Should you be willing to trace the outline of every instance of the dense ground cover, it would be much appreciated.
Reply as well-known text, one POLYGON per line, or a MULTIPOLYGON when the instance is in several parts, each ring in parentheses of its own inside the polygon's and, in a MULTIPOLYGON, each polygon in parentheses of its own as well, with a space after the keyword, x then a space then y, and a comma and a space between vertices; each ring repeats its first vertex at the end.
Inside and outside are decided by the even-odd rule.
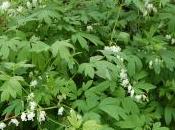
POLYGON ((174 70, 175 66, 175 5, 174 1, 166 0, 30 0, 2 0, 0 4, 0 116, 0 130, 25 130, 29 129, 48 130, 175 130, 175 111, 175 74, 174 70))

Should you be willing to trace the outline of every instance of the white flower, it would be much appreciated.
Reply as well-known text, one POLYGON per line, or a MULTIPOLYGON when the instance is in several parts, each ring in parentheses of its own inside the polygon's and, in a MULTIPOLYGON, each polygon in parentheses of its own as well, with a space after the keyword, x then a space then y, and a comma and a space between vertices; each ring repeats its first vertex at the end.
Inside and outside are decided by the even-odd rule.
POLYGON ((147 4, 146 8, 150 11, 152 10, 154 6, 152 5, 154 4, 147 4))
POLYGON ((37 5, 37 0, 32 0, 32 4, 35 8, 37 5))
POLYGON ((70 109, 70 113, 74 113, 75 111, 72 109, 70 109))
POLYGON ((38 116, 38 120, 41 124, 41 122, 46 120, 46 115, 45 111, 40 111, 38 116))
POLYGON ((22 112, 21 117, 22 122, 23 121, 27 121, 27 117, 26 119, 27 116, 25 112, 22 112))
POLYGON ((149 61, 149 68, 152 69, 153 65, 153 61, 151 61, 153 60, 149 61))
POLYGON ((37 80, 34 80, 30 82, 30 86, 33 87, 34 87, 38 84, 37 80))
POLYGON ((118 46, 112 46, 111 49, 112 51, 117 53, 121 51, 121 48, 118 46))
POLYGON ((23 7, 22 6, 18 6, 17 11, 21 13, 23 11, 23 7))
POLYGON ((27 97, 27 101, 30 101, 34 99, 34 93, 30 93, 27 97))
POLYGON ((127 79, 127 74, 125 69, 122 69, 120 74, 120 78, 123 79, 127 79))
POLYGON ((35 117, 35 113, 33 112, 28 112, 27 115, 28 121, 31 121, 29 120, 33 121, 34 119, 33 118, 35 117))
POLYGON ((114 46, 108 47, 110 46, 105 46, 104 50, 109 51, 115 53, 117 53, 121 51, 121 48, 118 46, 114 46))
POLYGON ((142 98, 142 95, 136 95, 135 98, 137 102, 140 102, 142 98))
POLYGON ((124 79, 121 84, 123 87, 127 87, 128 83, 129 85, 129 80, 128 79, 124 79))
POLYGON ((133 97, 135 92, 133 88, 130 93, 130 96, 133 97))
POLYGON ((30 110, 33 110, 31 111, 35 110, 35 109, 37 105, 38 104, 34 101, 30 101, 32 102, 29 102, 30 110))
POLYGON ((41 80, 42 80, 42 77, 40 76, 37 77, 41 80))
POLYGON ((33 72, 29 72, 29 77, 32 78, 33 76, 33 72))
POLYGON ((0 129, 3 130, 6 126, 7 125, 3 122, 1 122, 0 125, 0 129))
POLYGON ((131 93, 132 87, 131 85, 128 85, 128 93, 131 93))
POLYGON ((147 96, 143 94, 142 97, 143 101, 148 101, 148 100, 147 96))
POLYGON ((77 118, 78 120, 82 120, 82 116, 79 114, 77 114, 77 118))
POLYGON ((93 30, 93 27, 91 26, 87 26, 87 31, 89 32, 93 30))
POLYGON ((148 15, 148 11, 146 9, 144 12, 143 10, 143 15, 144 17, 148 15))
POLYGON ((19 125, 19 121, 16 119, 10 119, 12 120, 8 123, 11 124, 12 123, 16 125, 17 127, 19 125))
POLYGON ((16 10, 14 9, 9 9, 8 12, 9 16, 16 16, 16 10))
POLYGON ((146 7, 150 1, 151 0, 144 0, 145 4, 146 7))
POLYGON ((58 115, 63 115, 64 107, 60 107, 58 111, 58 115))
POLYGON ((152 7, 154 8, 152 9, 154 13, 157 13, 157 8, 156 7, 152 7))
POLYGON ((171 35, 167 35, 165 36, 167 40, 170 40, 171 39, 171 35))
POLYGON ((175 43, 175 39, 173 38, 172 37, 171 44, 174 44, 175 43))
POLYGON ((155 60, 156 65, 157 64, 159 63, 159 59, 157 57, 155 60))
POLYGON ((11 5, 9 1, 4 1, 0 7, 2 10, 7 10, 11 5))
POLYGON ((30 9, 32 8, 32 4, 28 1, 27 2, 27 8, 30 9))

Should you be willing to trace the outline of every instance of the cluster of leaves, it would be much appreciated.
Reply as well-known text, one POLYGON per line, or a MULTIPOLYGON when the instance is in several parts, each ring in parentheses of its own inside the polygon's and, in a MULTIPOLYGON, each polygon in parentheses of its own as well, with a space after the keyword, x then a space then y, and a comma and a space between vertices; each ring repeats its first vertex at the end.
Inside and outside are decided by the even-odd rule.
MULTIPOLYGON (((47 120, 41 124, 34 122, 21 122, 19 127, 13 127, 5 128, 10 130, 14 129, 65 130, 146 130, 173 130, 175 127, 174 123, 175 119, 175 75, 174 71, 175 67, 175 46, 164 36, 168 35, 175 36, 175 6, 173 0, 149 0, 157 9, 156 13, 150 12, 145 17, 143 14, 143 8, 145 8, 145 1, 139 0, 46 0, 43 8, 37 7, 23 12, 13 17, 3 12, 0 17, 0 112, 1 116, 0 119, 6 121, 10 117, 15 117, 20 120, 20 113, 26 110, 27 105, 26 96, 32 91, 35 95, 35 99, 39 105, 47 110, 47 120), (127 70, 131 83, 137 94, 144 93, 150 100, 146 102, 137 102, 127 95, 125 88, 122 87, 120 81, 120 72, 121 64, 117 59, 117 55, 105 52, 104 46, 118 45, 123 49, 118 55, 123 58, 125 67, 127 70), (57 115, 57 109, 61 106, 66 107, 63 116, 57 115), (30 81, 37 80, 38 84, 34 87, 30 87, 30 81), (47 109, 53 106, 59 106, 54 109, 47 109)), ((27 1, 14 0, 15 6, 27 1)))

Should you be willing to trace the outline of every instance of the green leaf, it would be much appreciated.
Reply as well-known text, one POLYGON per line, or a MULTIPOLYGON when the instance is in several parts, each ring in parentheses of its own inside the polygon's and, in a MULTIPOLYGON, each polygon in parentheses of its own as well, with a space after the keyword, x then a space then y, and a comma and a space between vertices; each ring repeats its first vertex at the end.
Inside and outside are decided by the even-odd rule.
POLYGON ((120 121, 117 123, 117 127, 118 126, 121 128, 126 128, 124 129, 128 128, 129 129, 130 128, 131 129, 139 127, 142 127, 144 125, 145 121, 145 117, 143 116, 133 115, 128 116, 124 121, 120 121))
POLYGON ((166 105, 164 114, 165 118, 165 121, 168 126, 171 122, 173 117, 174 112, 175 114, 175 109, 167 106, 166 105))
POLYGON ((20 113, 24 111, 24 101, 20 100, 21 99, 18 99, 11 101, 8 107, 3 111, 3 115, 8 114, 12 114, 13 110, 15 113, 15 115, 19 115, 20 113))
POLYGON ((156 88, 157 87, 149 83, 142 82, 139 82, 133 86, 139 89, 144 90, 148 92, 148 91, 156 88))
POLYGON ((1 100, 2 102, 4 101, 8 101, 12 96, 12 98, 16 98, 18 96, 16 95, 21 96, 22 94, 22 87, 19 81, 22 81, 23 79, 22 77, 16 76, 15 77, 11 77, 10 79, 5 81, 1 87, 0 90, 2 92, 1 95, 1 100))
POLYGON ((95 71, 94 73, 95 69, 94 71, 94 66, 90 63, 84 63, 80 65, 79 68, 78 72, 83 73, 84 72, 86 77, 87 76, 88 76, 93 79, 94 77, 95 71))
POLYGON ((85 50, 89 50, 89 47, 87 42, 85 38, 80 35, 80 33, 78 33, 72 36, 72 40, 75 44, 77 40, 78 41, 82 48, 87 49, 85 50))
POLYGON ((98 45, 104 45, 104 43, 99 39, 100 38, 96 36, 91 34, 81 33, 80 34, 81 36, 87 39, 95 45, 97 46, 98 45))
POLYGON ((63 59, 68 62, 70 61, 72 56, 70 50, 70 49, 74 50, 74 49, 73 45, 70 44, 68 40, 64 40, 62 41, 56 41, 56 42, 52 44, 51 49, 51 51, 53 55, 53 57, 56 57, 58 54, 61 58, 62 59, 63 59))
POLYGON ((124 32, 120 32, 118 36, 118 38, 119 40, 125 42, 123 43, 128 43, 130 39, 130 35, 128 33, 124 32))
POLYGON ((122 101, 122 105, 125 111, 129 114, 130 113, 135 114, 139 114, 139 109, 136 103, 130 98, 124 98, 122 101))
POLYGON ((99 130, 100 127, 101 129, 101 125, 97 124, 98 123, 94 120, 90 120, 86 121, 83 125, 83 130, 90 130, 88 129, 95 130, 99 130))
POLYGON ((104 99, 102 102, 101 102, 99 106, 100 110, 104 111, 105 112, 110 116, 114 118, 118 121, 120 118, 120 116, 123 120, 124 119, 127 117, 125 110, 118 105, 118 101, 115 99, 109 98, 104 99))
POLYGON ((161 127, 161 123, 160 122, 156 122, 153 126, 153 129, 151 130, 169 130, 169 128, 165 127, 161 127))
POLYGON ((32 47, 31 51, 34 52, 38 53, 49 50, 50 46, 49 48, 49 45, 45 44, 44 42, 38 41, 36 42, 33 44, 32 43, 32 47))
POLYGON ((82 120, 77 118, 77 115, 75 111, 73 110, 70 111, 70 116, 67 116, 67 118, 72 126, 76 129, 80 128, 81 124, 82 124, 82 120))

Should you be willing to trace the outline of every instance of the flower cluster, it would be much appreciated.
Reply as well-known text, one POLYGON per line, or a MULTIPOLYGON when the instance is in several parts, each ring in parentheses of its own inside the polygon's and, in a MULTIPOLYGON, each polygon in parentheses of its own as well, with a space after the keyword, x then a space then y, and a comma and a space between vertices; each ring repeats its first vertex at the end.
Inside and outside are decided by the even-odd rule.
POLYGON ((3 1, 0 7, 1 12, 5 12, 10 16, 16 16, 17 14, 22 12, 23 10, 22 6, 18 6, 18 7, 14 9, 11 7, 13 7, 12 3, 8 1, 4 1, 4 3, 3 1))
POLYGON ((3 122, 1 122, 0 125, 0 129, 3 130, 6 126, 7 125, 3 122))
POLYGON ((94 29, 93 28, 90 24, 88 27, 87 25, 87 31, 90 32, 94 29))
POLYGON ((9 1, 5 1, 1 4, 0 8, 2 11, 6 11, 10 8, 11 4, 9 1))
POLYGON ((58 110, 58 115, 63 115, 64 109, 64 107, 60 107, 58 110))
POLYGON ((152 13, 157 13, 157 8, 151 3, 149 3, 149 0, 146 0, 145 3, 145 7, 142 12, 143 12, 143 16, 147 16, 149 13, 154 12, 152 13))
POLYGON ((105 46, 104 50, 107 51, 115 53, 117 53, 121 51, 121 48, 118 46, 105 46))
POLYGON ((42 0, 32 0, 32 2, 28 1, 27 1, 26 5, 28 9, 30 9, 34 8, 38 6, 42 3, 42 0))
POLYGON ((30 86, 35 88, 38 83, 37 80, 34 80, 30 82, 30 86))
POLYGON ((39 111, 38 118, 37 118, 39 123, 40 123, 46 120, 46 112, 44 111, 39 111))
POLYGON ((132 86, 129 81, 128 76, 126 72, 126 69, 121 69, 120 75, 121 85, 125 88, 127 88, 128 95, 129 93, 131 97, 133 97, 135 92, 134 91, 133 87, 132 86))
POLYGON ((25 3, 24 3, 21 5, 18 4, 17 6, 12 4, 14 3, 12 2, 11 2, 7 0, 3 2, 2 3, 0 6, 0 10, 1 12, 5 12, 10 16, 15 16, 22 13, 23 12, 29 9, 30 10, 37 7, 41 8, 45 7, 45 6, 42 0, 35 0, 29 1, 29 0, 25 3))
POLYGON ((165 37, 169 42, 170 40, 172 45, 175 44, 175 38, 174 38, 169 34, 168 33, 165 37))
POLYGON ((12 120, 8 123, 11 124, 15 124, 17 127, 19 125, 19 121, 16 119, 10 119, 12 120))
POLYGON ((124 60, 118 53, 121 52, 121 48, 118 46, 105 46, 104 50, 107 51, 117 54, 117 56, 116 56, 118 60, 119 61, 121 66, 120 67, 121 71, 120 72, 120 78, 121 84, 126 90, 127 88, 127 93, 133 98, 137 101, 139 102, 140 101, 147 101, 147 97, 143 94, 138 95, 134 93, 136 92, 135 91, 133 87, 129 81, 128 75, 127 74, 127 70, 125 69, 124 60))
POLYGON ((145 101, 147 101, 148 100, 146 95, 144 94, 135 94, 135 91, 133 87, 130 83, 128 77, 126 69, 121 69, 120 76, 121 84, 126 90, 127 88, 127 93, 135 100, 138 102, 145 101))
POLYGON ((23 112, 21 115, 21 120, 24 121, 28 121, 26 120, 30 121, 33 121, 35 116, 35 110, 37 106, 37 104, 34 100, 34 95, 35 94, 31 93, 27 96, 28 108, 27 112, 23 112))
POLYGON ((159 58, 155 58, 154 60, 150 60, 149 63, 149 68, 152 69, 153 69, 153 64, 158 65, 162 64, 163 62, 163 60, 159 58))
MULTIPOLYGON (((19 121, 18 120, 14 118, 15 119, 12 119, 10 120, 8 125, 15 124, 13 125, 17 126, 19 125, 19 121)), ((0 125, 0 130, 4 130, 5 126, 6 127, 8 126, 3 122, 1 122, 0 125)))

